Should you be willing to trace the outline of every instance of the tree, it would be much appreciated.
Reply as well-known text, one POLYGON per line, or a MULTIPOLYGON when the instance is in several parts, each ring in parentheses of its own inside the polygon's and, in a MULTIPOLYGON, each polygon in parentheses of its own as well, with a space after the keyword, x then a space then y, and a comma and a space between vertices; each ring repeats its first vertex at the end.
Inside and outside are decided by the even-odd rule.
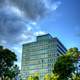
POLYGON ((15 73, 11 67, 11 69, 7 69, 4 75, 5 80, 8 79, 6 80, 10 79, 13 80, 11 79, 15 77, 15 73))
POLYGON ((75 48, 70 48, 66 53, 66 55, 71 56, 71 58, 72 58, 74 62, 76 62, 80 54, 80 50, 79 52, 78 48, 74 47, 75 48))
POLYGON ((39 77, 38 76, 34 76, 33 79, 34 80, 39 80, 39 77))
POLYGON ((33 75, 32 77, 32 75, 28 76, 27 80, 39 80, 39 73, 37 72, 36 71, 33 75))
POLYGON ((34 80, 32 76, 28 76, 28 80, 34 80))
POLYGON ((71 80, 80 80, 80 75, 76 74, 73 73, 72 76, 71 80))
POLYGON ((39 73, 37 72, 35 72, 33 78, 35 80, 39 80, 39 73))
POLYGON ((70 57, 71 56, 64 56, 66 55, 59 57, 54 66, 54 71, 53 72, 58 74, 59 76, 59 80, 64 80, 68 78, 68 76, 69 78, 71 74, 74 70, 74 66, 70 57))
POLYGON ((51 76, 49 74, 45 74, 44 79, 45 80, 50 80, 51 76))
POLYGON ((3 46, 0 46, 0 77, 4 76, 4 75, 14 63, 14 61, 18 61, 17 60, 15 53, 10 50, 6 48, 3 48, 3 46))
POLYGON ((7 69, 4 75, 6 79, 6 77, 7 77, 11 79, 12 80, 12 78, 16 78, 20 72, 19 67, 16 65, 12 66, 12 67, 7 69))
POLYGON ((50 80, 57 80, 59 76, 59 75, 53 73, 52 75, 51 73, 51 76, 50 80))
POLYGON ((71 73, 75 71, 75 68, 73 63, 75 63, 76 62, 78 57, 80 53, 77 48, 72 48, 68 50, 65 55, 63 55, 59 57, 54 65, 54 69, 53 72, 58 74, 59 76, 58 80, 68 80, 68 77, 71 77, 71 73))
POLYGON ((57 80, 59 76, 56 74, 45 74, 44 79, 45 80, 57 80))

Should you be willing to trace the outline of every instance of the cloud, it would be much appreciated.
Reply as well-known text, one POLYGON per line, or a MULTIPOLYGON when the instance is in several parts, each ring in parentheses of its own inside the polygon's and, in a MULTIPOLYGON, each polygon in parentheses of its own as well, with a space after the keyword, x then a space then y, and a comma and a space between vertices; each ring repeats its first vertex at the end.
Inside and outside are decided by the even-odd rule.
POLYGON ((0 0, 0 45, 2 45, 9 48, 14 51, 15 51, 19 59, 18 63, 20 62, 21 58, 21 48, 23 47, 21 47, 23 43, 25 43, 30 42, 35 40, 35 36, 43 34, 47 33, 46 32, 41 30, 39 26, 38 28, 37 21, 39 20, 44 17, 44 16, 52 11, 56 10, 60 4, 60 2, 55 2, 52 0, 0 0))
POLYGON ((44 3, 46 8, 47 8, 48 12, 50 11, 54 11, 55 10, 60 6, 61 2, 60 1, 56 1, 56 2, 53 0, 43 0, 44 3))
POLYGON ((0 9, 0 39, 3 39, 10 42, 17 40, 18 36, 22 34, 20 33, 23 33, 26 28, 27 27, 25 27, 27 23, 26 23, 21 19, 22 18, 16 15, 18 14, 14 14, 16 13, 12 10, 14 9, 8 8, 4 9, 6 8, 4 7, 0 9), (9 13, 8 11, 9 9, 9 13), (11 9, 11 10, 10 11, 10 9, 11 9), (12 37, 12 38, 11 39, 11 37, 12 37))
POLYGON ((38 31, 33 34, 36 36, 47 34, 46 32, 42 31, 38 31))
POLYGON ((19 7, 20 10, 25 12, 25 15, 32 20, 38 20, 50 12, 56 10, 59 6, 61 3, 60 1, 56 1, 56 2, 53 0, 10 0, 15 6, 19 7))

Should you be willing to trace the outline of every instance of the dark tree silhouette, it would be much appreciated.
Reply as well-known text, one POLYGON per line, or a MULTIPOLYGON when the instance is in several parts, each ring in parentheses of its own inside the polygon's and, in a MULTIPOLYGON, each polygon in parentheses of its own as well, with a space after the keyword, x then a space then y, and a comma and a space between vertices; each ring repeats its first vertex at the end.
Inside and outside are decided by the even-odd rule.
POLYGON ((6 48, 3 48, 3 46, 0 46, 0 77, 4 76, 5 73, 12 65, 13 67, 14 61, 17 61, 17 57, 16 57, 15 53, 10 50, 6 48))

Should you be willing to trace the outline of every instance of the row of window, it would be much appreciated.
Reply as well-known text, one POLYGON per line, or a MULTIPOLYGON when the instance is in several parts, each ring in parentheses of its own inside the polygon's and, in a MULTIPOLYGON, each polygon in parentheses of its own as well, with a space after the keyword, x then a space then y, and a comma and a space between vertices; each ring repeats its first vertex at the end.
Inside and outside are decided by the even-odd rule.
POLYGON ((49 69, 53 68, 54 64, 53 63, 49 63, 47 64, 43 64, 33 65, 34 64, 29 65, 31 64, 23 66, 23 70, 36 70, 45 69, 49 69))
POLYGON ((23 48, 24 51, 29 51, 27 50, 32 51, 33 51, 45 48, 52 48, 53 47, 54 49, 55 45, 55 44, 50 43, 52 44, 49 43, 47 44, 40 44, 37 46, 38 45, 30 47, 28 46, 23 48))
POLYGON ((44 50, 34 52, 30 52, 29 54, 24 53, 22 57, 23 57, 23 59, 27 60, 31 59, 30 60, 38 58, 40 59, 41 58, 52 57, 56 57, 57 55, 56 50, 52 51, 54 50, 47 49, 49 50, 46 49, 44 50), (43 54, 43 52, 44 52, 44 53, 43 54), (51 53, 52 53, 52 54, 51 55, 51 53))

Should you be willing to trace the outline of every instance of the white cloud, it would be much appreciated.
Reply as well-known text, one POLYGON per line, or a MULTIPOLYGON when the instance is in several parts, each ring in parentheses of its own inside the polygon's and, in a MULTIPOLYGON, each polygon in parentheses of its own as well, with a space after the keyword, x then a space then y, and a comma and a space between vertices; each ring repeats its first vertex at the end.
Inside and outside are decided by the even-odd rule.
POLYGON ((1 39, 0 44, 2 44, 6 45, 7 44, 6 40, 2 40, 1 39))
POLYGON ((26 39, 28 38, 27 35, 23 34, 22 33, 21 38, 25 40, 26 39))
POLYGON ((54 3, 51 7, 51 9, 52 11, 57 9, 61 4, 61 2, 58 2, 54 3))
POLYGON ((28 25, 27 30, 30 31, 32 30, 32 25, 31 27, 28 23, 27 27, 28 25))
POLYGON ((32 22, 31 24, 35 26, 37 25, 37 22, 32 22))
POLYGON ((43 35, 47 33, 43 31, 38 31, 33 34, 36 36, 43 35))
POLYGON ((48 12, 56 10, 60 5, 62 3, 60 1, 56 1, 56 2, 53 0, 43 0, 44 3, 46 8, 48 9, 48 12))

